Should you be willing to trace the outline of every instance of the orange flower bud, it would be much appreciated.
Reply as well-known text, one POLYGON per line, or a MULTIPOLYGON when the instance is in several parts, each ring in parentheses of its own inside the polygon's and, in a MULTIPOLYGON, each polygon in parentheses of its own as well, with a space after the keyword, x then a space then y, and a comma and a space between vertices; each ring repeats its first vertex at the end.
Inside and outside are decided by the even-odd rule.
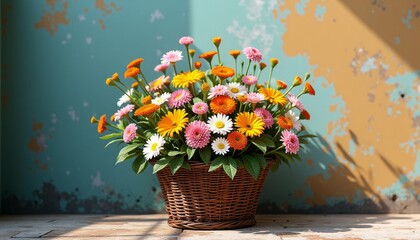
POLYGON ((215 37, 212 39, 213 43, 216 47, 219 47, 220 44, 222 39, 220 39, 222 38, 218 36, 216 37, 215 37))
POLYGON ((201 87, 202 91, 205 92, 209 91, 209 87, 210 88, 208 83, 203 83, 201 87))
POLYGON ((263 85, 261 84, 256 84, 256 88, 259 89, 263 87, 263 85))
POLYGON ((271 67, 274 68, 278 63, 278 59, 276 58, 272 58, 270 59, 271 65, 271 67))
POLYGON ((137 88, 139 84, 138 82, 133 82, 131 85, 132 88, 137 88))
POLYGON ((111 121, 115 121, 115 115, 112 115, 110 118, 111 121))
POLYGON ((111 78, 113 81, 119 81, 119 76, 117 72, 113 74, 111 78))
POLYGON ((315 95, 315 91, 310 83, 306 82, 303 90, 304 93, 309 93, 311 95, 315 95))
POLYGON ((112 78, 107 78, 106 81, 106 85, 111 86, 111 85, 115 85, 114 80, 113 82, 112 78))
POLYGON ((164 85, 169 86, 170 84, 170 80, 168 78, 166 81, 165 79, 164 85))
POLYGON ((198 61, 194 63, 194 67, 197 69, 200 69, 202 65, 202 63, 198 61))
POLYGON ((261 62, 259 64, 260 70, 264 70, 262 69, 266 68, 267 65, 265 63, 261 62))
POLYGON ((141 103, 145 105, 146 104, 152 103, 151 102, 152 99, 151 96, 147 96, 145 97, 141 100, 141 103))
POLYGON ((298 76, 297 75, 294 79, 293 86, 298 86, 302 84, 302 79, 298 76))
POLYGON ((299 119, 304 120, 310 120, 311 117, 310 116, 309 112, 307 110, 303 110, 300 114, 299 119))
POLYGON ((125 71, 124 76, 126 78, 133 77, 137 77, 138 73, 139 75, 140 73, 141 72, 139 68, 135 67, 130 67, 132 68, 129 68, 125 71))
POLYGON ((287 88, 287 84, 284 82, 280 80, 277 80, 277 84, 279 89, 286 89, 287 88))
POLYGON ((106 116, 104 113, 100 118, 98 123, 97 130, 99 134, 102 134, 106 129, 107 120, 106 122, 106 116))

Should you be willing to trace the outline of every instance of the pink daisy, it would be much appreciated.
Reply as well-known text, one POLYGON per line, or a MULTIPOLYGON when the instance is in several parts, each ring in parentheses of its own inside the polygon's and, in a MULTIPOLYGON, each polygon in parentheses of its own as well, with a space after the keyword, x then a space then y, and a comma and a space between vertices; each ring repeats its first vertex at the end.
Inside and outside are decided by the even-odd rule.
POLYGON ((254 104, 259 103, 265 99, 264 95, 260 94, 262 93, 256 93, 252 92, 248 94, 247 95, 247 102, 252 103, 254 104))
POLYGON ((178 61, 182 60, 183 56, 182 57, 182 52, 178 50, 173 50, 164 54, 161 59, 161 63, 174 63, 178 61))
POLYGON ((260 51, 256 48, 252 47, 247 47, 243 49, 243 52, 249 60, 251 60, 255 62, 260 62, 262 59, 262 55, 260 51))
POLYGON ((136 105, 130 104, 129 104, 124 107, 118 110, 114 115, 115 116, 114 120, 117 121, 121 119, 130 112, 132 112, 135 106, 136 105))
POLYGON ((293 107, 297 107, 300 111, 303 111, 305 109, 302 102, 294 95, 292 93, 288 93, 287 96, 288 100, 289 100, 293 107))
POLYGON ((272 117, 271 113, 267 110, 263 108, 256 108, 254 111, 255 114, 262 119, 265 125, 265 128, 269 129, 270 128, 271 128, 274 123, 273 117, 272 117))
POLYGON ((165 76, 163 75, 161 76, 150 83, 149 82, 149 87, 148 91, 152 92, 160 90, 162 90, 164 85, 166 81, 169 81, 169 76, 165 76))
POLYGON ((192 111, 196 114, 200 115, 204 114, 208 112, 208 105, 204 102, 198 102, 194 104, 192 108, 192 111))
POLYGON ((242 81, 244 84, 251 85, 256 83, 257 81, 257 77, 256 77, 252 75, 247 75, 249 76, 244 76, 242 77, 242 81))
POLYGON ((292 132, 288 130, 285 130, 281 132, 282 136, 280 140, 283 142, 283 146, 285 146, 286 153, 290 153, 297 154, 297 153, 299 150, 299 140, 297 136, 292 132))
POLYGON ((194 41, 195 40, 191 37, 189 36, 185 36, 181 38, 180 37, 179 42, 180 44, 188 46, 189 45, 193 43, 194 41))
POLYGON ((190 101, 191 101, 192 97, 192 95, 189 91, 184 89, 179 89, 181 90, 177 90, 172 93, 170 99, 169 97, 168 104, 169 108, 179 108, 190 101))
POLYGON ((155 72, 164 72, 170 65, 171 64, 164 62, 166 63, 162 63, 156 66, 154 69, 155 72))
POLYGON ((197 121, 197 120, 188 124, 187 128, 186 126, 185 132, 186 144, 190 147, 195 149, 199 148, 203 148, 209 143, 210 139, 210 130, 206 123, 202 121, 197 121))
POLYGON ((136 134, 137 128, 136 124, 132 123, 125 128, 123 138, 124 142, 128 143, 132 141, 135 138, 136 134))
POLYGON ((223 85, 219 85, 221 84, 217 85, 211 88, 209 94, 208 98, 211 99, 217 96, 225 95, 227 94, 227 90, 228 90, 227 86, 223 85))

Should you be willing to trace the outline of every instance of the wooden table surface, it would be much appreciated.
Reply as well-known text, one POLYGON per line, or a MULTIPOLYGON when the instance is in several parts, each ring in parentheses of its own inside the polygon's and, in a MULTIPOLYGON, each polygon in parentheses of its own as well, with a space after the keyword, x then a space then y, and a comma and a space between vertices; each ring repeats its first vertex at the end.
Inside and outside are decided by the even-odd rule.
POLYGON ((420 214, 355 215, 257 215, 257 224, 252 227, 234 230, 204 231, 175 229, 168 226, 166 222, 166 215, 158 214, 154 215, 0 215, 0 239, 52 239, 67 240, 71 239, 88 240, 118 240, 138 240, 142 239, 149 240, 201 240, 208 239, 214 240, 223 239, 234 240, 239 239, 260 240, 282 240, 320 240, 345 239, 349 240, 364 239, 390 239, 397 240, 401 239, 420 240, 420 214))

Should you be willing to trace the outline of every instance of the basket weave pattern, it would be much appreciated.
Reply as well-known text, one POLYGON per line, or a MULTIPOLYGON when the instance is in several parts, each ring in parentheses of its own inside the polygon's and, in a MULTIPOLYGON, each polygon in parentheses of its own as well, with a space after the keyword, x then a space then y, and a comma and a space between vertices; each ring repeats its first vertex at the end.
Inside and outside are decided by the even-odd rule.
POLYGON ((258 201, 260 193, 271 164, 269 163, 265 169, 261 169, 258 179, 254 180, 244 168, 238 168, 236 176, 232 180, 227 176, 222 167, 212 172, 208 172, 208 166, 201 163, 191 163, 191 170, 181 169, 173 176, 168 167, 157 173, 165 201, 168 215, 168 224, 173 227, 177 228, 214 230, 217 229, 231 229, 251 226, 256 223, 255 216, 258 201))

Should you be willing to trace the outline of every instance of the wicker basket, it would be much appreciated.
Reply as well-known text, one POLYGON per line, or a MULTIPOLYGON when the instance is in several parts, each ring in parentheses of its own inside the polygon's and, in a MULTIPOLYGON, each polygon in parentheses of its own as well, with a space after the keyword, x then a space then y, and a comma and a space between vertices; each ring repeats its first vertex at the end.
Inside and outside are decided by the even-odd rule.
POLYGON ((233 181, 224 172, 222 167, 212 172, 208 172, 208 165, 198 163, 191 163, 191 170, 181 169, 173 176, 168 167, 158 172, 157 174, 166 204, 166 208, 168 215, 168 224, 174 228, 210 230, 221 229, 233 229, 251 226, 256 223, 255 214, 260 193, 264 182, 270 168, 271 162, 268 162, 267 168, 261 169, 260 174, 257 180, 252 178, 245 168, 239 168, 233 181))

